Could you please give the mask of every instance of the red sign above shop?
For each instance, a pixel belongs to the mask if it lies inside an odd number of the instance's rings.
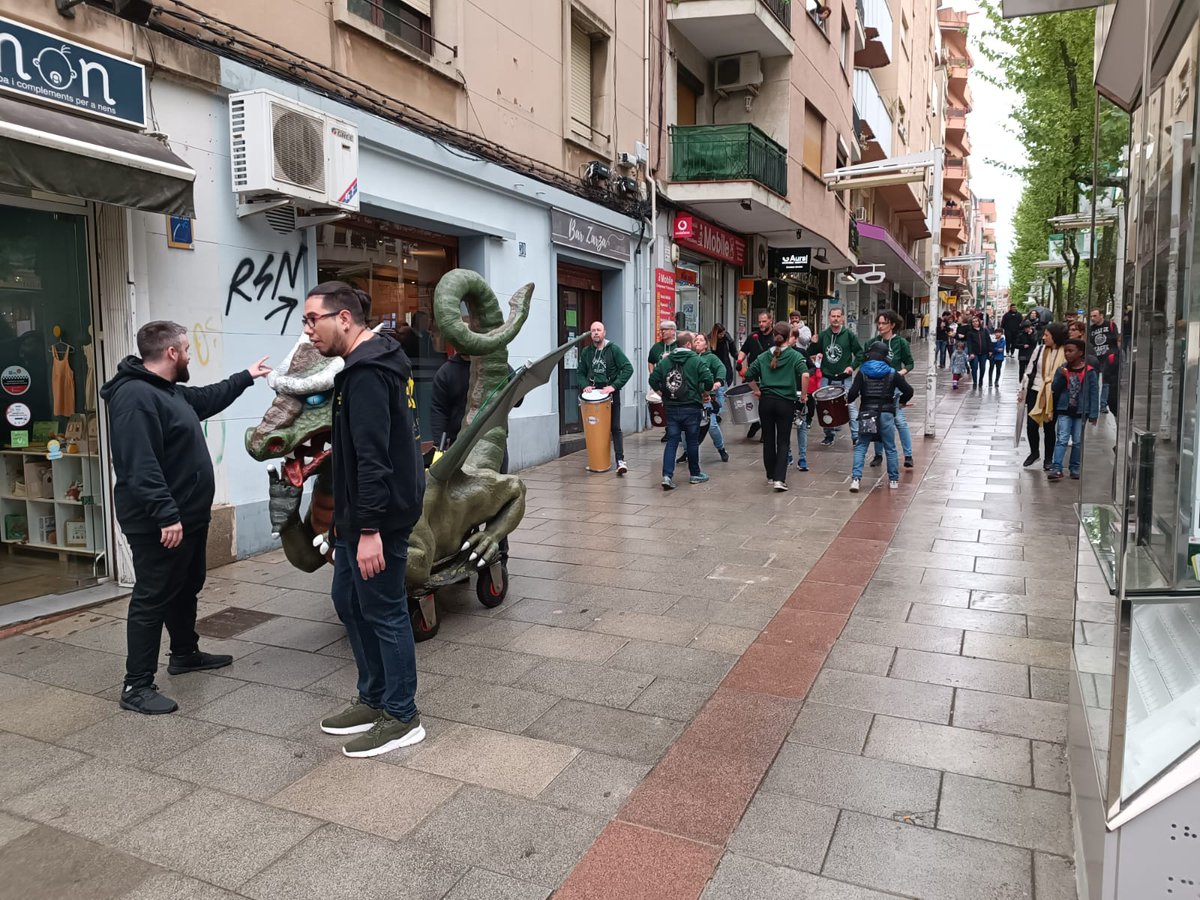
[[[688,214],[677,214],[674,221],[673,233],[675,241],[680,245],[701,253],[707,256],[740,266],[744,264],[746,249],[745,240],[707,221]]]
[[[655,292],[657,313],[656,330],[661,340],[661,334],[657,330],[657,321],[672,320],[675,314],[676,288],[674,273],[670,270],[660,268],[655,270]]]

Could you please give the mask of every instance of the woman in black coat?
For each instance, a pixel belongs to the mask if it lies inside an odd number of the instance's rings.
[[[977,389],[982,386],[982,379],[987,365],[987,361],[991,358],[993,342],[991,334],[985,329],[982,318],[977,315],[972,320],[964,335],[964,331],[960,328],[959,339],[964,341],[973,382],[973,388]]]

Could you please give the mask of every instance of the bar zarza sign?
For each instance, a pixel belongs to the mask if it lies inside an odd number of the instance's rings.
[[[145,71],[141,65],[76,43],[66,41],[55,35],[0,18],[0,89],[33,99],[66,107],[127,125],[145,128]]]
[[[630,257],[630,235],[617,229],[583,218],[571,215],[557,210],[552,210],[552,239],[557,243],[577,248],[617,260],[628,261]]]
[[[676,216],[674,226],[674,236],[677,243],[711,257],[740,266],[744,264],[745,259],[746,245],[743,239],[704,220],[690,215],[682,214]]]

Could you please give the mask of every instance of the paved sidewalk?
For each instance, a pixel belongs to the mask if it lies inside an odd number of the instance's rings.
[[[441,595],[442,631],[418,648],[419,702],[430,739],[374,761],[346,760],[315,723],[353,692],[354,666],[328,599],[328,573],[299,574],[277,552],[214,570],[202,600],[208,647],[236,655],[227,671],[158,680],[182,704],[180,714],[148,719],[121,712],[114,702],[122,672],[123,605],[113,603],[0,641],[0,897],[83,898],[515,898],[705,898],[1073,897],[1063,743],[1071,584],[1058,575],[1072,548],[1063,524],[1069,487],[1017,469],[1022,453],[1010,449],[1015,404],[984,393],[942,395],[938,445],[921,442],[921,408],[910,410],[919,469],[903,473],[901,490],[849,495],[847,436],[834,449],[810,448],[811,473],[791,472],[787,495],[766,488],[757,445],[727,426],[732,461],[722,465],[710,445],[702,453],[711,483],[661,492],[657,433],[629,438],[629,477],[587,475],[580,454],[525,471],[530,508],[513,544],[511,597],[497,610],[484,609],[467,588]]]

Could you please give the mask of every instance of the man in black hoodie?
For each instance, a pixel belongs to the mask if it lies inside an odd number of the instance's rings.
[[[357,735],[342,748],[346,757],[371,757],[417,743],[426,737],[415,702],[417,679],[414,642],[408,612],[405,582],[409,535],[421,516],[425,484],[423,462],[413,431],[414,400],[411,363],[395,339],[373,333],[365,324],[371,298],[344,282],[332,281],[315,286],[305,301],[304,330],[322,356],[343,358],[345,367],[335,376],[332,437],[335,550],[332,600],[346,631],[358,669],[357,694],[345,710],[323,720],[320,727],[328,734]]]
[[[131,547],[136,577],[128,611],[126,675],[119,706],[142,714],[167,714],[179,708],[175,701],[159,693],[154,682],[163,625],[170,635],[169,674],[220,668],[230,664],[233,657],[200,652],[196,633],[197,597],[205,582],[207,535],[215,489],[214,472],[200,421],[226,410],[255,380],[271,371],[263,359],[220,383],[198,388],[181,386],[188,380],[189,344],[185,327],[173,322],[153,321],[140,328],[136,339],[141,358],[129,356],[119,364],[117,373],[99,392],[107,407],[115,480],[114,496],[117,519]]]

